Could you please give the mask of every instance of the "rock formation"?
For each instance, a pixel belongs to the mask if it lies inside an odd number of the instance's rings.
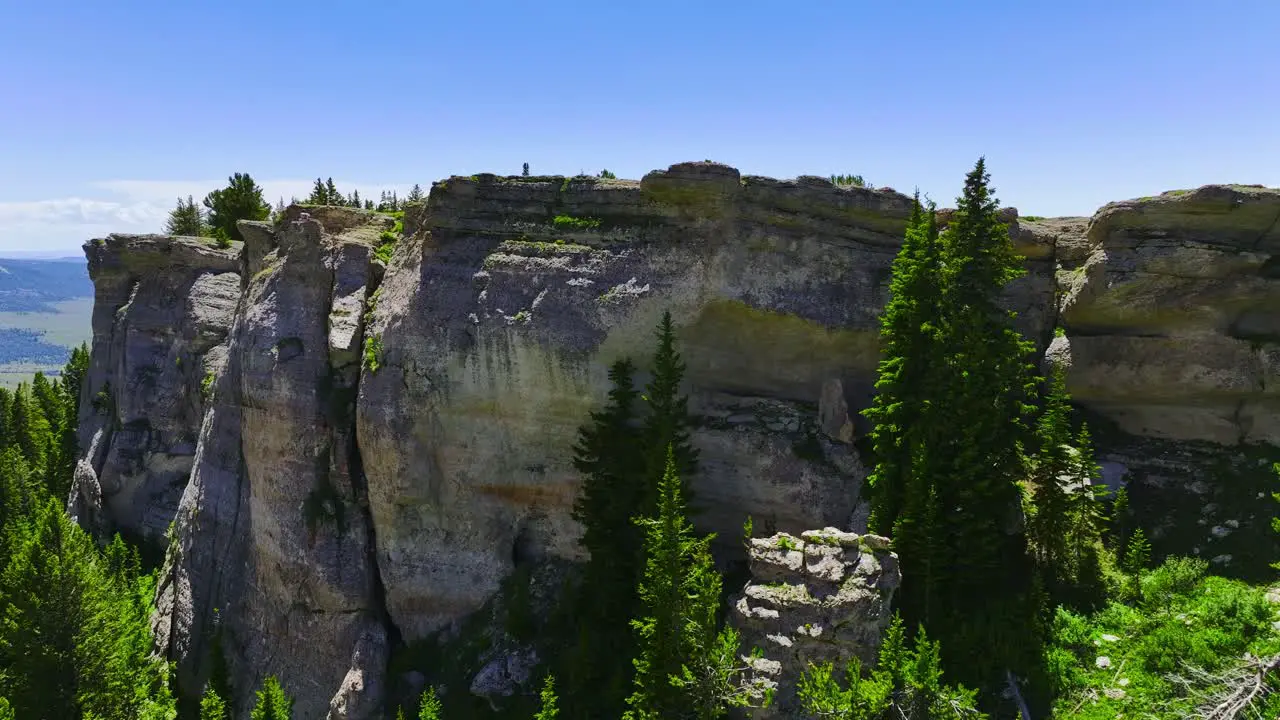
[[[229,657],[241,707],[265,673],[274,672],[299,696],[298,718],[367,717],[392,649],[451,629],[488,602],[517,565],[580,560],[570,508],[579,483],[569,460],[576,429],[607,391],[606,366],[624,355],[646,368],[658,317],[669,308],[677,324],[703,466],[693,485],[704,511],[696,521],[732,554],[745,515],[768,534],[831,526],[855,531],[859,490],[866,471],[855,449],[877,362],[877,319],[911,199],[890,190],[835,186],[819,177],[777,182],[712,163],[684,163],[634,181],[579,177],[455,177],[435,184],[426,203],[408,206],[402,238],[386,266],[372,254],[391,217],[345,208],[290,207],[279,224],[241,223],[245,242],[225,252],[189,238],[114,236],[85,245],[97,294],[91,367],[82,404],[81,448],[71,508],[84,523],[104,531],[120,529],[169,547],[155,624],[161,645],[178,661],[184,687],[197,687],[210,670],[215,645]],[[1210,185],[1195,192],[1109,205],[1090,220],[1020,220],[1012,208],[1005,215],[1029,271],[1005,293],[1024,333],[1070,367],[1070,388],[1086,411],[1112,425],[1098,431],[1107,475],[1162,490],[1204,481],[1206,463],[1230,456],[1225,443],[1276,443],[1278,191]]]
[[[861,536],[833,528],[803,532],[799,538],[783,533],[751,540],[748,552],[752,579],[733,602],[730,622],[739,628],[744,650],[759,649],[762,655],[751,660],[755,683],[776,690],[770,707],[751,711],[751,718],[797,717],[796,682],[810,664],[833,663],[841,675],[845,664],[854,657],[866,666],[875,662],[882,632],[890,623],[892,598],[901,580],[896,555],[889,551],[888,539],[872,535]]]

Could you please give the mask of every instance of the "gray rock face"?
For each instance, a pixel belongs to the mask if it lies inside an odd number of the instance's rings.
[[[525,546],[561,558],[577,558],[576,529],[568,514],[579,481],[570,463],[575,430],[607,391],[606,367],[626,355],[646,366],[658,318],[669,308],[678,326],[691,397],[705,420],[692,439],[704,452],[705,470],[694,489],[708,504],[702,527],[733,539],[748,511],[761,523],[792,532],[849,518],[862,477],[843,421],[819,443],[819,406],[826,392],[826,422],[836,422],[840,401],[861,407],[869,394],[877,360],[878,310],[884,303],[890,266],[909,214],[911,199],[896,192],[837,187],[821,179],[789,182],[747,176],[715,163],[687,163],[647,175],[641,182],[575,178],[453,178],[435,185],[427,203],[407,225],[421,230],[395,250],[370,327],[382,354],[380,369],[361,378],[358,424],[389,612],[407,638],[421,637],[479,608]],[[1010,305],[1045,309],[1052,306],[1050,255],[1037,246],[1030,279],[1011,291]],[[1051,311],[1022,313],[1028,332],[1047,341]]]
[[[87,526],[160,539],[174,522],[154,623],[160,646],[178,661],[183,687],[199,688],[216,638],[230,659],[242,710],[264,674],[274,672],[299,697],[298,718],[366,717],[382,689],[388,638],[416,641],[457,625],[492,599],[519,559],[581,560],[571,508],[580,481],[570,462],[576,430],[606,395],[608,364],[627,355],[638,363],[643,384],[659,316],[670,309],[677,327],[703,468],[694,481],[701,530],[718,532],[722,552],[742,552],[736,540],[746,514],[769,534],[829,526],[860,531],[867,506],[857,495],[867,472],[855,449],[877,364],[878,320],[911,199],[891,190],[835,186],[821,178],[773,181],[712,163],[684,163],[637,181],[481,175],[436,182],[426,203],[407,205],[405,233],[386,266],[371,255],[393,218],[350,208],[291,207],[280,224],[241,222],[245,244],[225,251],[186,237],[112,236],[85,246],[98,296],[71,511]],[[1004,217],[1029,271],[1005,291],[1020,328],[1056,361],[1070,366],[1069,389],[1084,408],[1113,422],[1131,442],[1114,443],[1100,459],[1126,469],[1125,482],[1162,491],[1202,459],[1220,457],[1222,442],[1279,442],[1280,334],[1277,324],[1280,190],[1211,186],[1196,191],[1106,206],[1092,220]],[[1249,520],[1222,538],[1208,532],[1234,516],[1206,519],[1204,547],[1240,558]],[[1169,465],[1170,445],[1198,447],[1183,466]],[[510,664],[494,655],[488,679],[511,676]],[[817,565],[833,568],[853,556],[827,557],[816,543]],[[1237,465],[1270,467],[1251,455]]]
[[[86,524],[104,531],[120,530],[137,538],[161,543],[185,487],[197,449],[196,440],[205,403],[201,390],[206,378],[218,374],[226,357],[225,341],[239,293],[239,265],[233,251],[219,250],[197,239],[156,236],[114,235],[85,244],[90,276],[94,282],[93,343],[79,419],[79,445],[84,450],[77,465],[70,506],[73,515]]]
[[[275,250],[263,258],[263,269],[249,280],[229,337],[227,367],[217,382],[201,433],[200,451],[178,514],[156,620],[158,639],[179,662],[184,687],[199,688],[209,665],[207,651],[218,634],[236,688],[254,689],[271,672],[296,696],[296,717],[374,718],[379,711],[388,649],[378,601],[363,480],[354,433],[354,399],[359,370],[359,324],[371,266],[370,234],[361,225],[333,235],[312,218],[289,223],[275,238]],[[215,629],[211,624],[212,608],[222,608],[222,623]],[[236,702],[245,713],[252,698],[247,691]]]
[[[1206,186],[1199,189],[1104,206],[1093,218],[1088,229],[1090,255],[1069,285],[1063,310],[1072,359],[1068,383],[1075,399],[1106,416],[1133,435],[1180,440],[1208,440],[1223,444],[1242,442],[1280,444],[1280,275],[1275,269],[1280,251],[1280,190],[1243,186]]]
[[[829,527],[823,530],[808,531],[797,537],[783,533],[751,540],[749,556],[752,578],[731,606],[730,622],[740,630],[744,652],[759,648],[763,657],[747,659],[753,669],[753,680],[760,686],[774,688],[775,694],[771,707],[751,710],[751,718],[799,717],[796,695],[797,681],[809,664],[834,663],[838,669],[855,656],[865,665],[875,662],[882,632],[891,619],[891,601],[901,579],[896,555],[888,550],[888,540],[873,535],[860,536]]]

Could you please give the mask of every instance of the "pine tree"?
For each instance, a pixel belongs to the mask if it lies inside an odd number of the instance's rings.
[[[892,534],[894,522],[898,521],[911,479],[911,467],[918,443],[917,419],[927,405],[932,387],[929,381],[931,371],[936,373],[934,332],[939,313],[938,298],[939,250],[934,207],[922,208],[917,191],[903,244],[893,263],[888,303],[881,317],[880,333],[882,352],[876,383],[877,394],[865,414],[874,424],[870,434],[877,462],[868,481],[871,491],[872,513],[868,526],[874,531],[886,535]]]
[[[224,701],[218,694],[212,686],[207,686],[201,699],[200,707],[199,720],[227,720],[227,709]]]
[[[324,193],[325,205],[339,205],[343,204],[343,195],[337,188],[331,177],[326,180],[324,188]]]
[[[658,489],[657,515],[639,521],[645,529],[646,570],[639,589],[644,615],[632,623],[637,633],[639,653],[635,660],[635,689],[626,702],[631,706],[624,717],[629,719],[682,717],[686,712],[695,712],[697,717],[718,717],[707,713],[705,699],[687,679],[705,672],[699,665],[706,659],[707,635],[714,635],[714,625],[708,626],[706,602],[712,591],[707,574],[716,572],[710,566],[709,537],[696,538],[686,515],[675,450],[673,446],[668,452],[666,469]],[[714,589],[718,603],[718,584]]]
[[[351,203],[351,207],[361,208],[363,204],[359,194],[358,189],[353,190]]]
[[[1032,513],[1028,520],[1029,540],[1042,575],[1052,597],[1059,600],[1070,580],[1068,530],[1071,524],[1070,509],[1072,497],[1080,497],[1079,488],[1074,495],[1068,485],[1077,481],[1075,451],[1071,446],[1070,409],[1065,384],[1065,375],[1060,367],[1055,367],[1051,374],[1049,390],[1037,426],[1038,451],[1032,465]]]
[[[1111,528],[1114,540],[1114,551],[1117,558],[1123,559],[1127,553],[1129,537],[1129,501],[1127,488],[1122,486],[1117,490],[1112,504],[1111,521]]]
[[[188,196],[186,200],[179,198],[176,207],[170,211],[165,228],[165,233],[169,235],[198,237],[206,235],[208,231],[205,221],[204,212],[194,201],[193,196]]]
[[[322,179],[316,178],[310,194],[306,200],[306,204],[311,205],[327,205],[329,196],[327,187]]]
[[[276,676],[272,675],[266,678],[261,689],[256,692],[256,703],[251,712],[251,720],[290,720],[292,716],[292,699],[285,693]]]
[[[535,716],[535,720],[558,720],[559,714],[554,677],[549,675],[546,679],[540,693],[540,708],[538,712]]]
[[[415,183],[405,198],[406,202],[418,202],[424,199],[424,194],[420,185]]]
[[[12,708],[9,702],[4,697],[0,697],[0,720],[15,720]]]
[[[225,244],[231,240],[243,241],[243,237],[235,224],[240,220],[264,220],[268,218],[271,208],[262,198],[262,190],[247,173],[235,173],[229,179],[227,188],[212,191],[204,200],[204,205],[208,210],[208,224],[213,234]]]
[[[568,677],[570,712],[574,717],[597,717],[618,714],[631,682],[634,640],[628,626],[638,607],[635,592],[643,562],[642,531],[632,520],[644,499],[642,457],[636,420],[637,391],[633,386],[634,365],[626,358],[613,363],[608,374],[612,385],[605,408],[591,413],[590,422],[580,430],[573,463],[584,479],[572,515],[584,527],[579,543],[589,555],[584,571],[580,617],[581,631]]]
[[[922,345],[923,351],[898,350],[889,342],[881,377],[896,394],[886,399],[875,421],[891,435],[881,443],[891,452],[887,459],[878,456],[872,503],[878,507],[877,526],[892,528],[904,572],[900,607],[910,622],[921,623],[943,642],[947,670],[966,683],[981,684],[1003,679],[1005,668],[1020,672],[1034,668],[1039,658],[1025,535],[1017,528],[1022,496],[1017,482],[1025,476],[1024,442],[1034,378],[1029,361],[1033,347],[1013,329],[1011,313],[1000,306],[1002,288],[1023,272],[990,190],[983,160],[968,175],[952,224],[938,237],[938,269],[931,285],[907,274],[900,297],[912,297],[906,288],[915,287],[921,302],[902,311],[921,310],[920,321],[902,322],[903,332],[888,331],[888,340]],[[921,380],[903,391],[899,376],[907,362],[898,357],[928,360]],[[912,329],[928,326],[922,338],[912,334]],[[923,310],[936,301],[936,311]]]
[[[522,166],[522,176],[526,176],[526,177],[530,175],[530,168],[529,163],[525,162]]]
[[[683,380],[685,365],[675,346],[675,333],[670,311],[665,311],[656,332],[658,342],[653,360],[651,381],[645,387],[644,399],[648,408],[643,431],[643,442],[646,449],[647,487],[655,491],[665,471],[668,452],[674,452],[677,473],[686,483],[681,493],[687,500],[691,499],[687,483],[688,478],[697,472],[698,451],[690,444],[689,429],[691,421],[688,411],[688,397],[680,394],[680,386]],[[652,491],[641,507],[644,512],[655,506],[654,496]]]
[[[1142,575],[1150,562],[1151,556],[1151,547],[1141,528],[1135,528],[1129,538],[1125,555],[1122,560],[1122,568],[1129,576],[1130,581],[1129,592],[1130,596],[1135,599],[1141,599],[1142,595],[1141,584]]]
[[[437,696],[436,691],[434,687],[429,687],[423,695],[420,701],[419,709],[418,720],[442,720],[443,714],[443,708],[441,703]]]

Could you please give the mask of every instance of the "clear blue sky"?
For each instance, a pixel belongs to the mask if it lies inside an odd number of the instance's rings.
[[[589,2],[330,2],[0,0],[0,250],[70,248],[101,232],[155,230],[176,192],[202,194],[234,171],[247,171],[278,195],[320,174],[364,192],[482,171],[515,174],[526,160],[537,173],[614,172],[632,178],[679,161],[710,158],[765,176],[851,172],[907,192],[917,186],[946,205],[976,158],[985,153],[1000,199],[1030,215],[1090,214],[1104,202],[1215,182],[1280,184],[1280,1],[999,1]]]

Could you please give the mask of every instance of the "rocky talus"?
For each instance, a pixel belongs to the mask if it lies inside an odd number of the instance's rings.
[[[768,707],[751,710],[750,718],[802,717],[796,695],[797,680],[813,664],[833,663],[839,677],[848,661],[855,658],[865,665],[875,664],[882,631],[890,623],[892,598],[902,579],[895,554],[890,551],[888,538],[827,529],[802,532],[799,538],[782,532],[768,538],[754,538],[748,543],[751,579],[731,605],[730,623],[739,628],[744,650],[759,649],[759,656],[749,657],[752,680],[758,687],[774,689],[773,701]]]
[[[571,508],[580,481],[570,462],[576,431],[607,390],[606,368],[627,355],[646,371],[657,319],[670,309],[684,358],[702,470],[694,480],[701,529],[718,532],[723,556],[743,558],[737,534],[747,514],[767,534],[823,527],[859,532],[859,493],[867,470],[856,449],[877,363],[877,320],[911,201],[893,190],[840,187],[811,176],[789,181],[750,176],[716,163],[684,163],[634,181],[578,177],[456,177],[434,184],[427,201],[406,208],[403,236],[386,264],[373,256],[393,218],[346,208],[290,207],[279,224],[241,223],[244,241],[225,251],[188,237],[112,236],[85,245],[96,289],[91,366],[82,404],[81,449],[70,509],[89,527],[128,532],[168,552],[155,623],[162,648],[178,661],[183,687],[198,688],[220,653],[227,658],[241,708],[265,673],[274,672],[299,699],[297,718],[374,717],[397,677],[386,677],[388,653],[457,630],[521,566],[581,560]],[[1128,483],[1156,526],[1166,520],[1159,497],[1194,499],[1189,545],[1210,557],[1229,556],[1252,523],[1231,504],[1242,492],[1236,470],[1260,468],[1276,445],[1278,190],[1212,185],[1195,191],[1109,205],[1092,218],[1021,219],[1013,208],[1003,214],[1028,270],[1005,294],[1023,332],[1054,360],[1070,364],[1070,389],[1094,423],[1108,481]]]

